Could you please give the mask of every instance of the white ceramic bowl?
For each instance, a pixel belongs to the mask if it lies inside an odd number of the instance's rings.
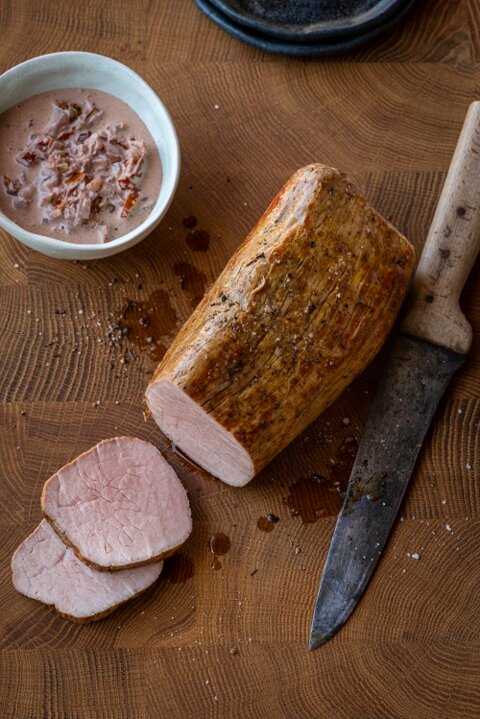
[[[144,222],[128,233],[107,243],[98,245],[70,243],[27,231],[9,219],[0,210],[0,226],[17,239],[32,248],[50,256],[65,259],[97,259],[118,253],[134,245],[147,236],[162,219],[172,200],[177,186],[180,167],[180,153],[178,141],[173,123],[165,107],[149,85],[137,74],[126,66],[110,58],[97,54],[82,52],[62,52],[33,58],[12,68],[0,76],[0,113],[33,95],[50,90],[75,87],[99,90],[112,94],[131,106],[144,122],[158,147],[162,168],[162,183],[157,201],[151,212]]]

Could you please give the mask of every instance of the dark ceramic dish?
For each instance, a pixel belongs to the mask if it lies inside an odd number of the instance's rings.
[[[350,35],[359,35],[384,24],[398,13],[408,0],[207,0],[211,6],[215,7],[238,26],[242,26],[247,30],[261,33],[274,38],[298,43],[338,39]]]
[[[332,40],[326,39],[322,42],[291,42],[278,40],[257,31],[249,30],[242,26],[237,24],[212,4],[211,0],[194,0],[199,9],[216,24],[233,37],[249,45],[261,50],[275,54],[302,57],[314,57],[328,55],[338,55],[355,49],[371,41],[379,35],[390,29],[404,14],[414,4],[415,0],[407,0],[403,2],[396,14],[389,17],[387,21],[358,35],[349,35]]]

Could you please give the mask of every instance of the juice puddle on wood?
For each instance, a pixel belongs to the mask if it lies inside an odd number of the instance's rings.
[[[205,292],[206,280],[205,274],[187,262],[174,263],[173,270],[180,281],[180,288],[185,292],[189,299],[191,307],[195,308],[202,298]]]
[[[257,522],[257,528],[261,530],[266,532],[270,532],[274,529],[275,525],[279,520],[277,516],[273,514],[268,514],[268,515],[260,517]]]
[[[210,242],[210,235],[205,230],[199,229],[194,229],[187,234],[186,240],[187,244],[192,250],[197,251],[205,252],[208,250]]]
[[[321,517],[337,515],[341,507],[358,446],[357,441],[352,437],[348,437],[342,442],[335,455],[331,471],[328,476],[314,474],[300,479],[288,488],[289,492],[286,503],[290,508],[293,515],[300,515],[302,523],[311,523],[316,521]]]
[[[209,540],[209,549],[213,555],[212,568],[218,570],[222,568],[222,565],[218,557],[226,554],[230,551],[231,543],[229,537],[223,533],[219,532],[212,535]]]
[[[210,243],[210,236],[208,232],[202,229],[195,229],[197,226],[197,218],[193,215],[188,215],[182,219],[182,223],[185,228],[190,230],[186,237],[186,244],[194,251],[206,252],[208,250]]]
[[[149,358],[155,361],[159,361],[165,353],[166,349],[164,342],[165,338],[174,330],[177,324],[177,317],[175,311],[171,305],[168,293],[164,290],[160,289],[154,292],[145,300],[128,300],[117,325],[128,340],[143,349],[147,349]]]
[[[188,215],[183,218],[182,221],[183,226],[187,229],[192,229],[196,227],[197,223],[197,218],[193,215]]]
[[[166,560],[165,564],[164,575],[168,582],[175,584],[184,583],[193,576],[193,563],[191,559],[182,553],[177,553],[170,558]]]

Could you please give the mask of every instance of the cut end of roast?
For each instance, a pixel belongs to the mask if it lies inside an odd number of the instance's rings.
[[[223,427],[197,403],[171,382],[164,380],[154,382],[147,388],[146,397],[149,408],[155,421],[167,437],[173,442],[194,462],[214,476],[233,486],[242,486],[249,482],[255,474],[252,461],[248,453],[230,432]]]
[[[58,613],[74,622],[82,622],[93,621],[104,617],[120,605],[144,591],[154,583],[161,573],[163,562],[153,563],[143,567],[113,572],[100,572],[87,566],[78,559],[72,549],[66,546],[47,521],[43,520],[40,524],[18,548],[12,557],[12,577],[15,588],[24,595],[48,605],[54,605]]]
[[[179,478],[156,447],[148,442],[132,437],[118,437],[101,442],[61,469],[46,482],[42,496],[42,507],[44,514],[58,533],[86,563],[99,570],[119,570],[158,561],[170,555],[185,542],[192,529],[191,514],[187,494]]]

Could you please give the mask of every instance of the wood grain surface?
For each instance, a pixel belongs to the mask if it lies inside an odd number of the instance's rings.
[[[477,0],[420,0],[401,25],[373,45],[342,58],[303,61],[275,58],[239,44],[210,23],[188,0],[49,1],[0,0],[0,67],[2,71],[29,57],[58,50],[79,49],[105,53],[128,63],[152,85],[172,113],[182,148],[182,177],[173,205],[158,229],[135,249],[105,260],[86,263],[59,262],[28,250],[3,233],[0,237],[0,501],[2,505],[0,579],[0,716],[4,719],[264,718],[395,719],[474,719],[480,715],[480,268],[478,262],[462,295],[462,306],[473,328],[473,345],[467,364],[452,382],[425,443],[398,524],[365,597],[342,633],[314,654],[306,650],[314,598],[340,500],[337,482],[344,482],[382,367],[381,355],[340,400],[247,487],[235,490],[205,477],[171,453],[152,421],[144,422],[142,396],[155,363],[138,319],[156,309],[154,354],[158,356],[191,311],[203,287],[215,277],[286,178],[300,165],[317,160],[344,169],[373,203],[421,250],[468,105],[480,90],[480,9]],[[130,433],[149,439],[165,450],[190,492],[195,528],[180,557],[167,562],[165,576],[143,596],[98,624],[75,626],[13,591],[9,568],[11,553],[40,519],[40,493],[44,481],[60,466],[104,437]],[[193,251],[181,220],[192,214],[211,238],[208,252]],[[217,531],[229,536],[231,547],[213,570],[209,539]],[[257,527],[258,519],[272,513],[279,518],[269,533]]]

